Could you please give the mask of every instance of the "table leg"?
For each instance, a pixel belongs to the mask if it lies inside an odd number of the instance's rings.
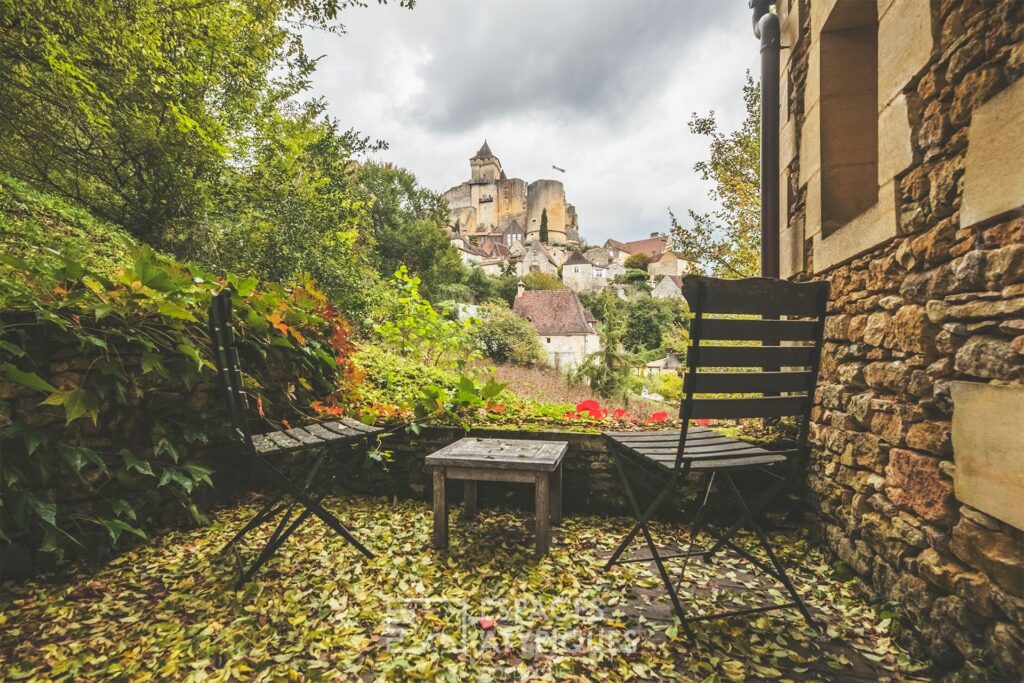
[[[447,509],[445,493],[445,487],[446,471],[444,467],[434,467],[433,472],[433,513],[434,517],[433,544],[435,548],[446,548],[448,544],[448,528]]]
[[[562,515],[562,466],[561,462],[556,469],[551,474],[551,516],[552,524],[558,525],[561,521]]]
[[[535,481],[535,494],[536,542],[536,555],[541,556],[546,554],[549,548],[550,524],[550,504],[551,500],[550,489],[551,478],[549,473],[537,473]]]
[[[475,519],[478,511],[477,504],[477,480],[464,480],[465,519],[470,520]]]

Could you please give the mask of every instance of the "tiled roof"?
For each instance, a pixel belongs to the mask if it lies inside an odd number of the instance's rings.
[[[658,259],[666,249],[668,244],[668,238],[664,236],[660,236],[628,242],[620,248],[632,255],[641,254],[645,254],[653,260]]]
[[[576,293],[570,290],[536,290],[523,292],[516,297],[513,307],[513,311],[533,324],[539,335],[552,336],[582,334],[591,334],[595,332],[592,324],[587,320],[588,313],[581,303]]]
[[[583,256],[580,252],[573,250],[564,263],[564,265],[593,265],[590,261]]]
[[[490,149],[488,144],[486,140],[485,140],[482,146],[475,155],[472,159],[482,159],[493,158],[494,156]]]

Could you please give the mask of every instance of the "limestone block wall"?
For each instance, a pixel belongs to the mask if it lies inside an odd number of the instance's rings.
[[[798,278],[829,278],[833,293],[812,435],[814,451],[808,477],[816,527],[826,544],[884,598],[899,603],[915,627],[915,642],[952,669],[968,658],[981,658],[1003,676],[1020,677],[1024,627],[1024,531],[959,500],[955,494],[958,463],[951,436],[954,407],[950,387],[958,380],[1021,388],[1024,361],[1024,173],[1020,99],[1024,90],[1024,4],[1011,0],[878,0],[879,197],[876,205],[850,221],[845,242],[823,238],[820,181],[820,103],[808,94],[823,76],[813,40],[835,2],[785,0],[779,4],[785,44],[794,46],[783,64],[782,164],[785,193],[782,209],[783,270]],[[988,411],[994,421],[1010,416],[1009,406],[993,403]]]
[[[549,364],[560,369],[572,368],[580,365],[588,355],[600,349],[600,337],[595,334],[576,334],[578,335],[540,336],[540,340],[548,359]]]
[[[566,239],[566,201],[564,187],[560,181],[552,180],[539,180],[529,183],[527,201],[527,223],[526,227],[528,239],[539,239],[539,234],[542,214],[546,209],[548,225],[548,241],[555,243],[564,243]]]

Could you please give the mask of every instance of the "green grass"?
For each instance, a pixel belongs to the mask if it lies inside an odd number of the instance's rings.
[[[31,262],[39,259],[53,257],[46,249],[53,249],[76,261],[87,263],[96,270],[110,275],[130,260],[131,251],[138,245],[137,241],[122,228],[97,218],[85,210],[57,196],[36,190],[0,171],[0,252]]]

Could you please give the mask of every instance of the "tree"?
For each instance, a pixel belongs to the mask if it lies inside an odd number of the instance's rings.
[[[371,259],[381,277],[388,278],[401,266],[405,264],[411,274],[421,279],[421,291],[429,298],[435,297],[444,289],[451,291],[451,286],[465,283],[469,274],[458,253],[446,234],[447,211],[440,195],[420,185],[413,173],[390,164],[366,163],[361,166],[356,174],[361,194],[370,205],[368,213],[375,248],[372,252]]]
[[[670,209],[671,233],[676,249],[684,253],[686,258],[719,276],[733,278],[754,276],[760,273],[760,206],[759,183],[760,141],[760,88],[748,74],[743,90],[746,116],[739,129],[728,134],[720,132],[714,111],[702,117],[694,113],[688,125],[692,133],[710,138],[710,158],[696,163],[694,168],[704,180],[714,183],[709,195],[720,208],[710,213],[698,213],[689,209],[689,225],[682,225]]]
[[[480,313],[480,323],[475,330],[475,337],[484,354],[496,362],[516,365],[529,366],[540,364],[545,361],[545,355],[538,334],[533,326],[502,303],[498,304],[483,304]]]
[[[633,254],[626,258],[624,264],[625,268],[646,271],[651,261],[650,257],[644,253],[639,253],[637,254]]]
[[[540,231],[539,238],[542,243],[548,243],[549,236],[548,231],[548,222],[546,208],[542,210],[540,227]]]
[[[634,353],[659,348],[662,344],[663,321],[662,316],[654,299],[649,296],[638,296],[629,304],[623,341],[625,348]]]
[[[577,380],[586,379],[594,393],[601,398],[625,397],[628,387],[630,365],[628,356],[622,348],[623,323],[619,307],[609,287],[602,292],[600,299],[601,313],[599,317],[602,321],[599,331],[602,346],[599,350],[587,356],[574,374]]]

